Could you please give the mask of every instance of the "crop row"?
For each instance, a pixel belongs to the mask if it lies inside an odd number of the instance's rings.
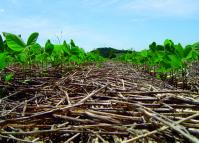
[[[37,41],[39,34],[40,33],[35,32],[31,34],[28,38],[27,42],[24,42],[21,37],[21,36],[9,33],[3,33],[4,39],[0,34],[0,71],[12,65],[20,66],[23,69],[31,69],[34,67],[38,67],[46,70],[51,67],[58,67],[79,65],[84,63],[93,62],[100,62],[104,60],[102,57],[97,54],[93,52],[86,53],[84,50],[76,45],[72,39],[69,44],[65,41],[61,44],[52,44],[50,40],[47,40],[44,47],[41,46]],[[7,74],[6,77],[8,77],[7,80],[11,80],[9,79],[14,75]]]
[[[199,60],[199,43],[196,43],[192,45],[188,45],[184,47],[180,44],[174,44],[173,40],[166,39],[163,45],[157,45],[154,41],[153,43],[149,45],[149,49],[140,51],[140,52],[133,51],[130,53],[120,55],[117,59],[127,62],[132,63],[136,67],[140,69],[140,68],[144,71],[150,73],[150,74],[162,79],[162,80],[171,79],[173,83],[180,77],[183,82],[183,86],[185,86],[186,79],[188,75],[188,70],[193,63]]]
[[[1,36],[0,37],[0,69],[2,69],[6,67],[11,64],[16,63],[24,65],[36,64],[40,64],[43,65],[44,63],[49,65],[70,64],[79,64],[87,62],[95,61],[99,61],[103,60],[100,56],[94,53],[85,53],[85,51],[81,48],[80,48],[75,44],[73,40],[71,40],[69,44],[64,41],[63,44],[52,44],[50,40],[46,42],[44,47],[37,43],[37,39],[39,35],[40,34],[35,32],[30,35],[26,43],[20,38],[22,37],[9,33],[2,33],[5,38],[4,42]]]

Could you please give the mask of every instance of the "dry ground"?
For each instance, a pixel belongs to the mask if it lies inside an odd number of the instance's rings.
[[[62,142],[68,143],[77,142],[87,143],[94,142],[118,142],[116,143],[145,142],[199,142],[199,97],[198,93],[194,93],[187,91],[175,90],[170,86],[158,80],[138,72],[129,65],[114,62],[107,62],[99,66],[89,65],[64,73],[61,78],[51,76],[34,78],[30,84],[17,82],[9,85],[5,85],[1,82],[0,88],[10,89],[4,92],[8,95],[0,100],[0,142],[51,142],[55,143]]]

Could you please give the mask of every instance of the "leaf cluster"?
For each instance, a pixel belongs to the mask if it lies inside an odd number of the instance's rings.
[[[173,40],[166,39],[162,45],[158,45],[154,42],[149,45],[149,49],[140,51],[140,52],[133,51],[132,53],[128,54],[124,54],[117,58],[119,59],[119,60],[132,63],[136,65],[143,66],[145,70],[150,71],[157,72],[159,75],[162,74],[168,73],[174,71],[179,71],[184,70],[194,61],[198,60],[199,58],[199,43],[197,43],[192,45],[188,45],[184,47],[180,44],[174,44]]]
[[[102,61],[102,57],[94,53],[87,53],[81,48],[77,46],[73,40],[72,40],[68,43],[64,40],[62,44],[54,44],[49,40],[47,40],[44,47],[41,46],[37,41],[39,34],[40,33],[35,32],[31,34],[26,42],[25,43],[21,37],[21,36],[10,33],[3,32],[3,34],[5,41],[0,34],[0,70],[1,70],[8,66],[12,64],[19,64],[23,66],[27,66],[36,65],[40,66],[47,65],[45,66],[69,65],[78,65],[86,62],[101,61]]]

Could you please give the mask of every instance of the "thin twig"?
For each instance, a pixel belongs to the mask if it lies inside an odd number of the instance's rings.
[[[149,132],[145,134],[140,135],[136,137],[130,139],[123,142],[121,143],[131,143],[135,142],[135,141],[140,139],[143,138],[148,137],[152,135],[163,131],[169,128],[168,126],[164,126],[160,128],[153,131]],[[174,122],[175,124],[179,124],[189,120],[195,118],[199,116],[199,112],[197,113],[192,115],[186,118],[184,118],[178,121]]]

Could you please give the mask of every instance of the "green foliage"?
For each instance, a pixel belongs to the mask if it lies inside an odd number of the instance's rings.
[[[164,42],[164,46],[165,52],[169,53],[173,53],[175,50],[175,46],[172,40],[166,39]]]
[[[10,73],[8,74],[6,74],[4,78],[5,81],[8,82],[12,81],[14,78],[14,74]]]
[[[195,43],[192,45],[192,46],[194,50],[198,53],[199,53],[199,42]]]
[[[6,39],[6,42],[9,48],[15,52],[22,52],[24,49],[26,45],[25,44],[19,36],[9,33],[5,33],[5,31],[3,34]]]
[[[35,44],[38,38],[39,34],[40,33],[35,32],[31,34],[28,39],[27,44],[27,45],[31,45]]]
[[[188,65],[192,63],[193,61],[198,60],[199,54],[199,44],[197,43],[192,45],[188,45],[184,49],[181,44],[177,44],[175,45],[173,41],[168,39],[166,39],[163,45],[157,45],[154,41],[153,43],[149,45],[149,49],[147,50],[143,50],[139,52],[133,52],[133,54],[124,54],[117,58],[119,59],[126,62],[130,62],[136,65],[138,65],[143,66],[146,71],[147,69],[149,73],[152,69],[152,71],[156,70],[157,77],[160,77],[160,75],[168,73],[175,71],[182,71],[184,72]]]
[[[189,65],[194,61],[199,59],[199,42],[192,45],[188,45],[184,47],[180,44],[175,44],[172,40],[166,39],[162,45],[158,45],[158,44],[154,42],[149,45],[149,49],[140,51],[139,52],[127,50],[118,50],[111,48],[100,48],[91,52],[87,53],[81,48],[77,46],[72,39],[68,44],[65,40],[62,44],[54,44],[49,40],[47,40],[44,47],[37,43],[39,33],[35,32],[30,35],[26,43],[22,40],[20,36],[13,34],[4,32],[3,35],[6,39],[4,41],[0,34],[0,70],[1,70],[12,64],[19,64],[24,67],[28,67],[30,68],[35,65],[39,67],[47,69],[49,67],[54,66],[77,65],[90,62],[98,64],[106,59],[104,58],[114,58],[117,56],[117,59],[127,62],[132,63],[138,67],[140,67],[145,71],[156,73],[156,77],[161,77],[171,73],[176,74],[173,72],[180,72],[184,73]],[[6,81],[9,81],[13,79],[13,75],[7,75],[5,78]]]
[[[0,36],[0,53],[3,52],[5,47],[4,46],[4,42],[1,35]]]
[[[76,46],[73,40],[71,39],[70,43],[71,47],[76,47]]]
[[[6,61],[7,57],[6,53],[0,53],[0,62],[1,60],[0,65],[0,70],[6,67],[7,65]]]
[[[47,40],[46,44],[45,45],[45,52],[49,55],[51,55],[54,49],[54,45],[52,44],[50,40]]]
[[[46,42],[44,47],[41,47],[37,42],[37,38],[38,40],[39,33],[35,32],[31,34],[28,38],[27,43],[26,43],[22,40],[20,36],[13,34],[4,32],[3,35],[5,37],[5,41],[3,41],[3,39],[0,35],[0,70],[1,70],[10,65],[15,63],[20,64],[24,67],[28,67],[31,68],[33,64],[39,66],[43,68],[45,63],[46,68],[50,66],[77,65],[87,62],[93,62],[94,60],[98,61],[97,60],[101,61],[103,58],[98,55],[92,53],[88,54],[87,55],[83,49],[78,47],[72,39],[69,44],[65,41],[61,44],[54,44],[49,40]],[[9,80],[10,77],[11,79],[11,75],[7,75],[5,80]]]
[[[86,57],[87,61],[92,62],[98,62],[99,63],[104,61],[105,59],[102,57],[101,57],[99,53],[95,52],[90,52],[86,54]]]

